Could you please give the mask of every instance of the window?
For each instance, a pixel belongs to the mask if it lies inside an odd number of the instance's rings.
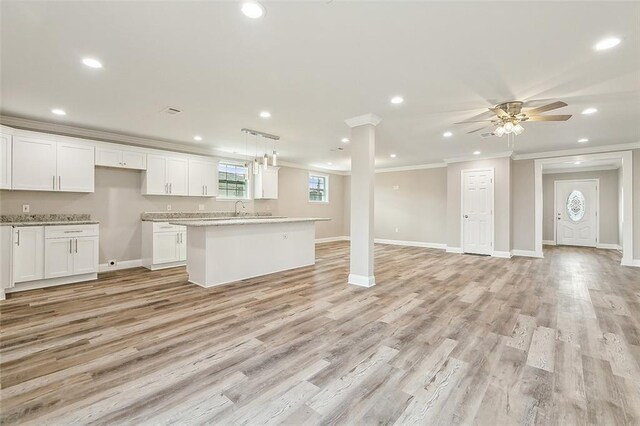
[[[583,218],[585,214],[585,198],[582,192],[578,190],[573,190],[568,197],[566,206],[568,215],[572,221],[577,222]]]
[[[308,184],[309,196],[309,202],[328,202],[328,176],[315,174],[309,174]]]
[[[239,164],[227,163],[219,162],[218,171],[219,198],[232,198],[245,199],[249,198],[248,189],[248,170],[246,166]]]

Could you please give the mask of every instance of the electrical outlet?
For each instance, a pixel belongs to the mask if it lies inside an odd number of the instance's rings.
[[[167,204],[167,211],[171,211],[172,209],[172,208],[171,204]]]
[[[198,206],[198,210],[200,211],[204,211],[205,209],[205,208],[204,204],[199,204]]]
[[[395,229],[395,233],[398,233],[399,232],[399,228],[397,226]]]
[[[288,238],[288,234],[284,233],[286,234],[283,234],[283,240],[287,240]]]
[[[393,185],[393,190],[399,190],[399,185]]]
[[[22,212],[25,213],[29,213],[30,211],[30,205],[28,204],[23,204],[22,207]]]

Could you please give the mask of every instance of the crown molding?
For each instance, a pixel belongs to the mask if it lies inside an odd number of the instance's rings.
[[[411,171],[429,169],[439,168],[443,168],[447,167],[447,164],[443,162],[444,163],[434,163],[418,165],[404,166],[389,168],[376,169],[374,173],[402,172],[405,171]]]
[[[369,124],[375,126],[376,126],[380,123],[382,119],[378,116],[372,113],[368,113],[363,115],[350,118],[345,120],[345,123],[351,128],[355,127]]]
[[[543,158],[565,156],[585,154],[608,152],[640,149],[640,142],[633,142],[635,143],[620,144],[604,146],[597,146],[564,150],[542,152],[526,154],[520,154],[513,156],[514,160],[519,160],[538,159]]]
[[[246,156],[222,151],[211,148],[206,148],[195,146],[191,146],[167,140],[159,140],[124,134],[60,124],[4,115],[0,115],[0,126],[6,131],[10,130],[43,132],[66,137],[78,138],[110,143],[116,143],[150,149],[167,150],[180,153],[210,156],[220,158],[246,161]],[[330,174],[346,175],[349,173],[295,163],[280,161],[280,165],[287,167],[324,172]]]
[[[448,164],[451,163],[466,162],[471,161],[491,159],[502,158],[509,158],[513,156],[513,151],[504,151],[506,152],[501,152],[483,155],[476,155],[444,159],[444,163]]]

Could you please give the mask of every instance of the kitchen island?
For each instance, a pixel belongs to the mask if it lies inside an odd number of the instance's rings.
[[[205,287],[211,287],[249,278],[315,264],[315,222],[330,220],[325,218],[279,218],[264,218],[182,221],[171,223],[187,227],[187,270],[190,282]]]

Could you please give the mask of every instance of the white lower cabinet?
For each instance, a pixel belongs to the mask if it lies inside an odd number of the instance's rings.
[[[40,226],[27,226],[25,227],[16,227],[13,231],[13,281],[16,283],[36,280],[44,278],[44,227]]]
[[[165,222],[145,222],[143,224],[143,239],[142,243],[143,259],[143,266],[152,270],[184,265],[186,260],[186,240],[187,238],[186,227],[177,225],[171,225]]]
[[[73,270],[74,274],[82,274],[98,272],[99,246],[99,239],[97,235],[92,237],[79,237],[75,239],[75,246],[73,260]]]
[[[45,233],[44,254],[45,258],[44,279],[84,274],[98,273],[98,255],[99,241],[97,225],[65,225],[63,226],[51,226],[46,228]]]
[[[71,275],[73,274],[73,238],[58,238],[56,239],[45,239],[45,278],[52,278]]]

